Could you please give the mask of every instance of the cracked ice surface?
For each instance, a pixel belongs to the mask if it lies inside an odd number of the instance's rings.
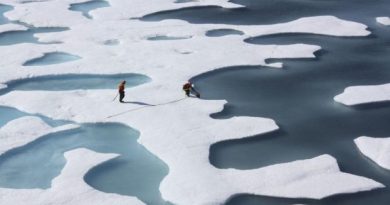
[[[5,17],[38,27],[47,26],[61,26],[70,27],[68,31],[35,35],[42,42],[62,42],[62,44],[38,45],[29,43],[1,47],[0,56],[7,56],[0,63],[0,83],[6,84],[11,80],[47,75],[56,75],[74,73],[108,74],[117,73],[139,73],[152,77],[152,82],[129,89],[126,92],[130,99],[135,101],[161,105],[141,108],[139,104],[120,104],[110,101],[117,90],[80,90],[56,92],[42,91],[12,91],[0,97],[0,104],[15,107],[28,113],[39,113],[55,119],[64,119],[79,122],[120,122],[139,130],[141,134],[139,140],[145,147],[165,162],[169,167],[169,173],[162,182],[160,188],[163,198],[178,204],[214,204],[223,202],[233,195],[239,193],[248,193],[278,196],[314,198],[321,198],[336,194],[364,191],[384,186],[370,179],[341,172],[334,158],[328,155],[323,155],[315,158],[276,165],[251,170],[217,169],[210,164],[208,159],[210,145],[219,141],[243,138],[279,129],[273,120],[254,117],[238,117],[222,120],[211,119],[210,114],[223,110],[224,101],[202,101],[191,98],[179,101],[183,96],[181,84],[193,76],[223,67],[238,65],[265,65],[266,58],[314,58],[314,52],[321,48],[316,45],[297,44],[287,45],[255,45],[242,42],[247,38],[254,36],[281,33],[311,33],[336,36],[365,36],[370,33],[365,25],[329,16],[308,17],[281,24],[250,26],[211,24],[194,25],[184,21],[172,20],[157,22],[145,22],[128,19],[160,11],[203,5],[217,5],[228,8],[241,7],[226,0],[203,0],[178,4],[173,1],[159,0],[157,4],[142,0],[123,1],[119,0],[110,0],[111,7],[100,8],[90,12],[94,19],[87,19],[79,13],[68,10],[70,4],[84,2],[79,0],[47,1],[24,4],[19,4],[17,0],[5,0],[1,2],[14,6],[14,10],[6,12]],[[14,200],[34,201],[38,193],[40,200],[50,200],[54,203],[66,202],[76,196],[74,203],[82,204],[91,199],[102,202],[109,197],[118,202],[136,203],[133,198],[109,194],[105,195],[85,185],[81,177],[90,168],[106,159],[92,157],[99,154],[77,150],[66,154],[69,162],[60,176],[53,181],[53,188],[48,190],[1,190],[4,201],[15,202]],[[41,66],[31,69],[23,69],[22,65],[30,59],[39,57],[49,52],[64,52],[82,57],[82,59],[64,64]],[[233,29],[241,31],[246,35],[211,38],[206,36],[207,31],[216,29]],[[188,39],[161,41],[148,41],[149,36],[193,36]],[[115,40],[121,43],[114,46],[105,46],[106,40]],[[89,155],[88,163],[78,159],[77,155]],[[76,170],[77,174],[69,174],[69,166]],[[71,185],[75,193],[63,187]]]
[[[54,128],[48,125],[42,120],[37,117],[28,116],[30,117],[24,117],[8,122],[7,124],[0,128],[0,141],[2,142],[0,145],[0,155],[6,151],[10,149],[10,147],[19,147],[24,145],[44,135],[78,128],[80,126],[70,124]]]
[[[376,20],[377,22],[382,24],[386,26],[389,26],[390,24],[390,17],[377,17]]]
[[[360,86],[355,86],[347,87],[342,94],[340,94],[334,97],[334,100],[349,106],[354,105],[369,103],[382,102],[389,101],[390,99],[390,84],[384,84],[382,85]]]
[[[386,169],[390,170],[390,138],[376,138],[363,136],[354,140],[355,143],[361,152],[380,166]]]
[[[116,157],[116,154],[102,154],[91,151],[87,149],[77,149],[65,153],[65,157],[67,162],[61,173],[57,178],[53,179],[51,188],[47,190],[37,189],[10,189],[0,188],[1,201],[10,204],[26,204],[26,202],[31,205],[54,204],[91,204],[104,205],[109,204],[122,205],[129,204],[139,205],[144,204],[135,198],[115,194],[105,193],[95,190],[84,182],[83,178],[89,169],[103,162]]]

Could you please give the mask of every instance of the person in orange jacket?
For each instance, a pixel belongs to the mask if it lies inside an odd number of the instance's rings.
[[[194,93],[198,99],[199,97],[200,99],[200,93],[198,92],[194,89],[194,85],[190,82],[187,82],[187,83],[183,85],[183,90],[184,90],[187,97],[190,97],[190,93]]]
[[[123,103],[124,102],[123,100],[125,96],[125,87],[126,81],[122,81],[119,85],[118,87],[119,97],[119,102]]]

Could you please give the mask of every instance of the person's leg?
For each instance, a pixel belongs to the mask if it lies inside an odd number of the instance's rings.
[[[195,95],[197,98],[200,98],[200,93],[198,92],[193,88],[191,90]]]
[[[189,97],[190,95],[190,90],[185,90],[186,96]]]
[[[123,102],[124,96],[125,98],[125,93],[124,92],[120,92],[119,94],[120,96],[119,97],[119,101],[122,102]]]

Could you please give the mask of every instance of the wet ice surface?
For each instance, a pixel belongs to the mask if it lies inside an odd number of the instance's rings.
[[[31,28],[31,26],[28,30],[24,31],[12,31],[1,33],[0,34],[0,46],[7,46],[22,43],[33,43],[42,44],[46,44],[48,43],[43,43],[38,41],[38,38],[34,37],[34,34],[38,33],[59,32],[67,30],[67,28],[60,28],[62,27],[56,28]],[[57,43],[59,42],[55,42],[53,43]]]
[[[23,64],[23,66],[41,66],[50,65],[74,61],[82,58],[78,56],[77,56],[62,52],[55,52],[51,53],[47,53],[43,56],[39,58],[32,59]]]
[[[106,7],[110,6],[110,5],[107,1],[101,0],[94,0],[83,3],[80,3],[72,4],[70,8],[70,10],[76,11],[80,11],[86,18],[92,19],[92,16],[88,13],[91,11],[95,9]]]
[[[2,15],[6,12],[12,10],[12,7],[7,5],[1,4],[0,5],[0,25],[3,24],[7,23],[10,21]]]
[[[146,203],[151,204],[168,204],[161,198],[158,186],[164,176],[169,172],[166,165],[137,142],[138,132],[124,125],[112,123],[110,124],[82,124],[80,129],[47,135],[40,138],[24,146],[11,150],[0,156],[0,187],[9,188],[22,188],[26,189],[39,188],[45,189],[49,188],[54,177],[58,176],[65,164],[64,152],[81,147],[85,147],[100,152],[121,154],[116,158],[106,162],[92,169],[85,177],[87,183],[99,190],[110,193],[119,193],[124,195],[135,196]],[[132,87],[150,81],[147,76],[135,74],[117,74],[113,75],[74,75],[50,76],[12,81],[0,94],[12,90],[63,90],[86,89],[116,89],[116,84],[121,80],[127,80],[127,87]],[[30,115],[12,108],[0,106],[0,127],[11,120]],[[40,115],[36,115],[52,126],[57,126],[69,123],[70,122],[52,120]]]
[[[25,113],[18,111],[15,109],[8,107],[0,106],[0,114],[1,112],[0,119],[0,127],[1,127],[8,122],[12,120],[26,115]]]
[[[15,119],[26,116],[36,116],[41,118],[44,122],[53,127],[61,126],[62,125],[69,124],[70,122],[62,120],[53,120],[47,117],[37,114],[29,114],[10,107],[0,106],[0,114],[1,112],[0,119],[0,128],[6,124],[7,123]]]
[[[232,29],[215,29],[217,30],[213,30],[207,31],[206,35],[210,37],[218,37],[228,35],[243,35],[244,33],[240,31]]]
[[[5,24],[11,23],[23,25],[27,27],[28,29],[24,31],[10,31],[2,33],[0,33],[0,46],[7,46],[22,43],[33,43],[40,44],[42,43],[38,41],[38,38],[34,37],[34,34],[42,33],[59,32],[68,30],[69,29],[64,27],[60,27],[36,28],[31,26],[20,22],[17,22],[11,21],[5,17],[4,18],[4,13],[13,9],[13,7],[8,5],[0,4],[0,25]],[[55,43],[60,43],[58,42],[52,42]]]
[[[146,38],[149,40],[157,41],[162,40],[179,40],[188,39],[192,37],[190,36],[171,36],[159,35],[155,35],[157,36],[153,36]]]
[[[168,169],[166,165],[136,141],[138,137],[139,133],[129,127],[113,123],[106,124],[83,124],[80,129],[56,134],[50,134],[24,146],[12,150],[0,156],[0,186],[8,188],[41,188],[46,189],[50,187],[51,181],[54,177],[58,176],[65,163],[64,152],[78,148],[83,147],[102,153],[118,153],[120,156],[95,167],[85,176],[85,181],[93,187],[99,190],[110,193],[119,193],[125,195],[136,196],[141,200],[149,204],[165,204],[159,193],[158,186],[163,177],[168,173]]]
[[[127,87],[133,87],[150,81],[150,79],[146,76],[138,74],[125,74],[103,75],[79,74],[68,74],[70,75],[47,76],[38,77],[34,78],[17,80],[9,82],[6,89],[0,89],[0,94],[3,94],[12,90],[38,90],[55,91],[68,90],[91,89],[116,89],[117,84],[122,80],[126,80]]]

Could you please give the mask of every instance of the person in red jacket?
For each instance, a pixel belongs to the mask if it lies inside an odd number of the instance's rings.
[[[124,102],[123,100],[125,96],[125,87],[126,81],[122,81],[119,85],[118,87],[119,97],[119,102],[123,103]]]
[[[194,85],[190,82],[187,82],[187,83],[183,85],[183,90],[184,90],[187,97],[190,97],[190,93],[194,93],[196,96],[196,97],[200,98],[200,93],[198,92],[194,89]]]

